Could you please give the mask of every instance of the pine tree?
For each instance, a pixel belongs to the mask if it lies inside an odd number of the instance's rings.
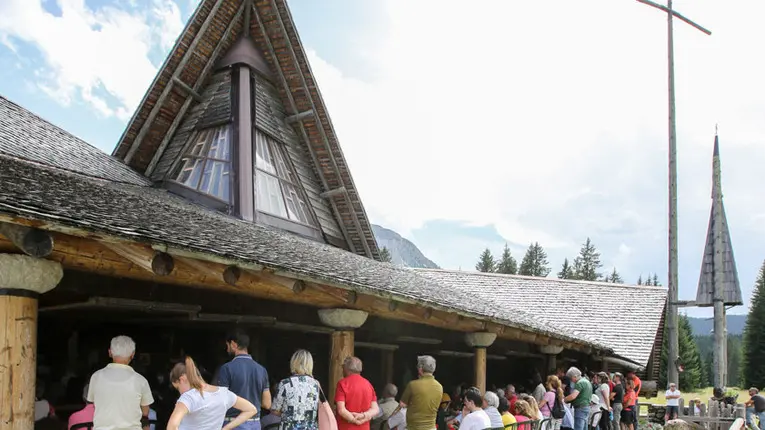
[[[653,276],[652,281],[652,285],[655,286],[660,286],[661,284],[658,279],[658,277],[656,273]]]
[[[743,348],[743,372],[744,386],[759,387],[765,386],[765,352],[765,318],[765,262],[763,262],[755,286],[750,304],[750,308],[746,322],[744,333]]]
[[[687,316],[680,314],[678,320],[678,334],[680,362],[684,368],[684,371],[679,373],[679,379],[678,384],[680,390],[693,391],[701,387],[703,373],[701,356],[695,340],[693,336],[690,321]],[[660,367],[659,384],[660,387],[666,387],[668,382],[676,382],[674,381],[667,381],[667,361],[668,339],[666,333],[666,326],[665,324],[664,337],[664,344],[662,350]]]
[[[519,270],[519,274],[529,276],[546,277],[550,271],[549,264],[546,253],[540,244],[537,242],[531,244],[523,258]]]
[[[383,247],[380,251],[379,256],[380,254],[380,261],[385,262],[391,262],[391,255],[387,247]]]
[[[576,257],[574,261],[574,268],[576,279],[592,281],[598,280],[601,276],[597,270],[603,266],[600,260],[600,254],[592,243],[589,237],[588,237],[580,250],[579,256]]]
[[[557,277],[560,279],[574,279],[574,274],[573,269],[569,262],[567,258],[565,258],[560,272],[558,272]]]
[[[620,284],[624,282],[622,278],[617,271],[615,267],[611,274],[604,277],[604,281],[607,282],[614,283],[618,283]]]
[[[496,267],[496,272],[504,274],[517,274],[518,268],[516,260],[512,256],[509,248],[507,244],[505,244],[502,255]]]
[[[643,285],[643,283],[642,274],[641,274],[638,279],[637,281],[637,285]]]
[[[475,267],[477,271],[484,272],[494,272],[496,268],[496,262],[489,249],[487,247],[482,253],[479,258],[479,260]]]

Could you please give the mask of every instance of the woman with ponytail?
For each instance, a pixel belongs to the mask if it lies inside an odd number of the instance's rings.
[[[187,356],[184,363],[177,363],[173,368],[170,374],[170,380],[173,386],[181,394],[167,425],[167,430],[221,430],[229,430],[234,429],[253,417],[257,412],[255,406],[247,400],[237,396],[226,388],[209,385],[203,379],[192,358]],[[242,412],[233,420],[223,425],[226,412],[231,406]]]

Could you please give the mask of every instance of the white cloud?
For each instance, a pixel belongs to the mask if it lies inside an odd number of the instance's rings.
[[[88,7],[83,0],[59,0],[60,17],[50,13],[43,8],[40,0],[6,0],[0,3],[0,40],[18,40],[35,45],[44,59],[37,85],[56,100],[66,105],[77,99],[89,104],[99,115],[120,117],[124,121],[132,114],[158,69],[149,59],[149,53],[157,42],[166,51],[172,44],[183,26],[177,5],[169,0],[151,0],[150,6],[131,12],[107,6],[95,10]]]

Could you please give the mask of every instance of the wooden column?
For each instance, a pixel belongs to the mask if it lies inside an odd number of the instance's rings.
[[[476,347],[474,357],[474,382],[475,386],[479,389],[482,394],[485,393],[486,387],[486,370],[487,358],[486,360],[487,349],[483,347]]]
[[[390,383],[393,383],[394,371],[394,364],[395,350],[382,350],[382,373],[383,385]]]
[[[36,377],[37,323],[38,296],[54,288],[63,276],[63,271],[58,263],[21,255],[0,254],[0,430],[32,430],[34,426],[34,410]]]
[[[497,336],[496,333],[484,332],[477,332],[475,333],[470,333],[465,335],[465,340],[468,345],[469,346],[474,348],[474,384],[481,392],[483,394],[486,388],[486,376],[487,372],[486,367],[487,359],[486,361],[487,349],[495,340]]]
[[[332,332],[331,337],[330,362],[329,383],[329,399],[331,404],[334,404],[335,393],[337,384],[343,377],[343,370],[342,366],[345,359],[354,355],[354,332],[351,330],[340,330]]]
[[[344,360],[354,355],[354,329],[361,327],[366,320],[368,316],[367,312],[351,309],[320,309],[318,312],[320,320],[326,325],[335,329],[331,335],[329,373],[328,389],[329,393],[329,402],[334,408],[334,402],[336,386],[339,380],[343,378],[342,365]]]

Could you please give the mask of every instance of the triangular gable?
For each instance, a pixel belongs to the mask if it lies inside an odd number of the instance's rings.
[[[719,154],[719,139],[715,136],[713,156],[713,178],[712,207],[710,213],[707,235],[697,293],[696,306],[712,306],[714,297],[716,271],[720,270],[722,274],[723,296],[725,305],[741,305],[743,302],[727,219],[722,199],[721,182],[721,172]],[[715,255],[719,250],[722,254],[722,267],[716,267],[715,260]],[[719,233],[721,237],[721,250],[716,249],[716,239]],[[717,230],[716,220],[720,220],[721,230]]]
[[[331,213],[343,232],[349,250],[359,254],[379,259],[378,249],[369,221],[338,142],[324,102],[319,92],[285,0],[273,0],[253,2],[246,0],[202,0],[157,75],[112,154],[136,170],[151,176],[163,158],[164,154],[187,114],[200,99],[199,94],[204,91],[212,78],[214,71],[242,34],[243,21],[249,19],[251,36],[272,72],[272,82],[278,93],[284,108],[290,116],[311,111],[312,115],[303,115],[296,121],[290,121],[293,134],[297,135],[302,151],[311,155],[308,161],[316,178],[314,182],[319,193],[332,207]]]

